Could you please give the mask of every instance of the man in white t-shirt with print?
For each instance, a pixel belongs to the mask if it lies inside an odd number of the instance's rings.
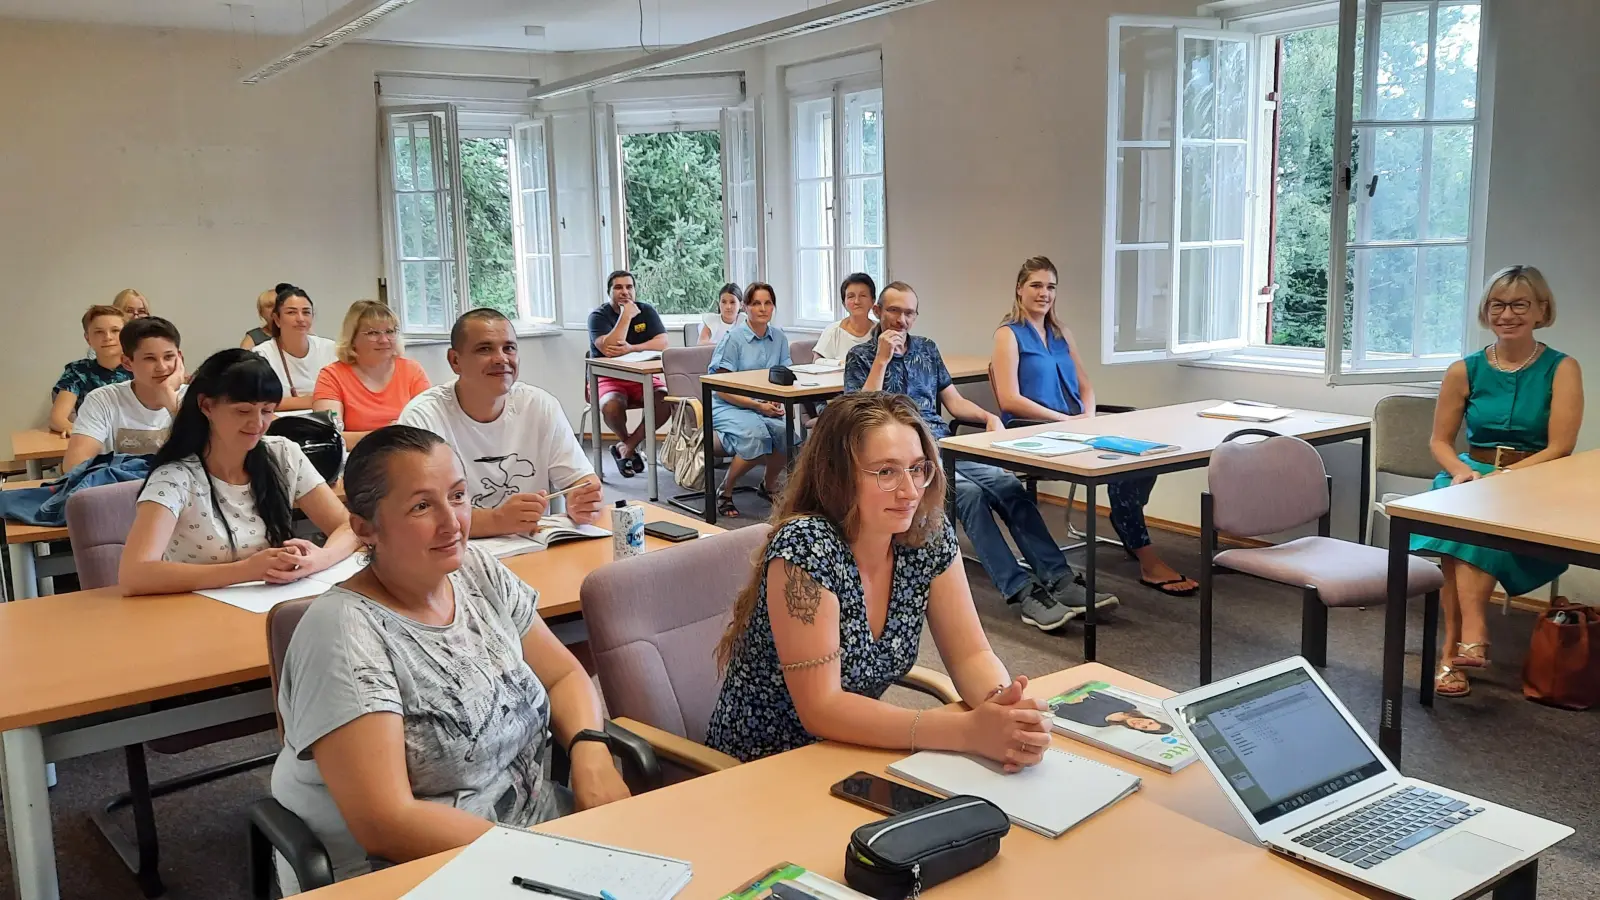
[[[179,331],[166,319],[152,316],[130,320],[122,330],[123,365],[133,373],[133,380],[96,388],[86,396],[79,412],[62,462],[65,472],[101,453],[114,452],[143,455],[154,454],[166,439],[185,389],[185,375]]]
[[[517,380],[519,371],[518,341],[512,324],[502,313],[482,307],[461,315],[452,328],[448,361],[458,378],[452,383],[435,386],[414,397],[402,411],[398,423],[423,428],[442,436],[462,457],[473,511],[471,537],[533,533],[549,505],[548,495],[582,483],[581,487],[566,496],[566,513],[579,524],[595,523],[602,514],[602,487],[558,401],[548,392]]]

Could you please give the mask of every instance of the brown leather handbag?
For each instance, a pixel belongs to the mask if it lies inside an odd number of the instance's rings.
[[[1564,598],[1557,598],[1556,602],[1542,614],[1535,625],[1523,673],[1525,697],[1536,702],[1570,710],[1584,710],[1600,704],[1600,609],[1570,603]]]

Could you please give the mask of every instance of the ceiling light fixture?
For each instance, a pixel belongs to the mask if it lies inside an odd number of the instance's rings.
[[[353,0],[302,34],[286,52],[257,69],[241,81],[245,85],[259,84],[290,68],[337,45],[370,27],[389,14],[411,4],[415,0]]]
[[[646,73],[715,54],[748,48],[859,21],[930,1],[926,0],[839,0],[826,5],[743,29],[665,50],[533,89],[528,94],[530,100],[543,100],[627,80]]]

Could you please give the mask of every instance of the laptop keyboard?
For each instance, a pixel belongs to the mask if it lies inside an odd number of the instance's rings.
[[[1486,809],[1423,788],[1408,787],[1375,803],[1346,814],[1294,838],[1292,842],[1310,850],[1351,864],[1362,869],[1369,869],[1483,812]]]

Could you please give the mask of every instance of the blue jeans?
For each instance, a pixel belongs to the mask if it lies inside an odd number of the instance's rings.
[[[1036,505],[1019,479],[1005,470],[971,461],[961,461],[956,464],[955,505],[958,517],[976,551],[981,564],[1003,597],[1010,600],[1022,593],[1033,580],[1017,561],[998,526],[995,513],[1006,523],[1016,544],[1040,584],[1048,587],[1072,573],[1069,563],[1057,545]]]
[[[1124,546],[1131,553],[1151,544],[1143,509],[1150,499],[1156,480],[1152,477],[1112,483],[1106,487],[1110,504],[1110,521]]]

